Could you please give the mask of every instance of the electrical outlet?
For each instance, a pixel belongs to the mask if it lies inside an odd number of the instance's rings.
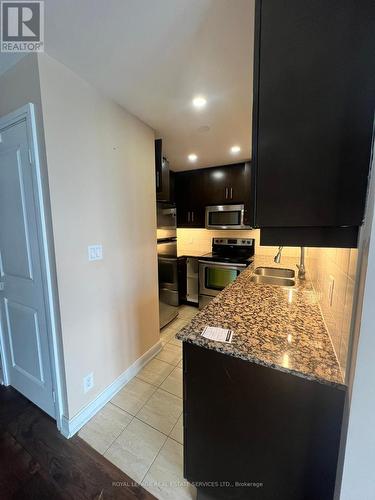
[[[89,246],[88,247],[88,257],[89,261],[103,260],[103,250],[102,245],[91,245]]]
[[[333,301],[334,289],[334,285],[335,281],[334,276],[330,275],[329,277],[328,286],[328,302],[330,306],[331,307],[332,307]]]
[[[86,393],[93,388],[94,384],[94,374],[92,373],[90,373],[84,377],[83,380],[83,387],[84,393]]]

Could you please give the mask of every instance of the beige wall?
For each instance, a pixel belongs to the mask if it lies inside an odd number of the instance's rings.
[[[346,371],[348,350],[350,333],[350,325],[352,313],[355,277],[357,257],[357,249],[323,248],[309,248],[307,252],[307,269],[312,280],[317,293],[323,315],[335,349],[335,351],[344,375]]]
[[[143,354],[159,341],[157,287],[157,262],[155,237],[154,134],[150,128],[111,101],[103,97],[91,86],[58,62],[43,54],[39,58],[40,77],[53,224],[67,386],[69,418],[73,416],[99,394]],[[87,246],[91,244],[103,244],[103,261],[88,262]],[[83,391],[83,376],[94,372],[95,387],[86,394]]]

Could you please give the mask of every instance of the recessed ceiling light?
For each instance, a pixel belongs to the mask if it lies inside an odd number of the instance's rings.
[[[191,154],[189,154],[188,157],[189,161],[194,162],[198,159],[197,155],[193,153]]]
[[[236,145],[235,145],[233,146],[232,146],[230,150],[232,154],[236,154],[240,152],[241,150],[240,146]]]
[[[201,96],[197,96],[195,97],[194,97],[192,102],[194,107],[198,109],[201,109],[205,107],[207,103],[207,101],[205,97]]]

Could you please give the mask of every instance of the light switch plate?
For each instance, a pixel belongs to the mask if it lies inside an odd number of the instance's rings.
[[[102,245],[92,245],[88,246],[88,260],[91,261],[102,260],[103,258],[103,250]]]

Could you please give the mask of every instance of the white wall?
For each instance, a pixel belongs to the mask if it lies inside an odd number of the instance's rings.
[[[347,431],[346,449],[342,467],[343,471],[340,500],[373,500],[375,496],[374,467],[375,461],[375,430],[374,426],[375,404],[375,337],[374,332],[375,314],[375,220],[373,216],[375,207],[375,157],[373,157],[372,166],[372,172],[364,227],[361,232],[361,241],[359,249],[359,277],[356,292],[358,298],[354,320],[354,343],[350,370],[349,393],[351,397]]]
[[[40,78],[55,248],[67,387],[69,418],[73,416],[91,401],[143,354],[159,341],[157,286],[156,223],[154,173],[154,133],[149,127],[100,94],[91,86],[58,62],[44,54],[39,57]],[[103,244],[104,260],[88,263],[87,246],[98,243]],[[83,376],[94,372],[95,386],[87,395],[83,391]]]

